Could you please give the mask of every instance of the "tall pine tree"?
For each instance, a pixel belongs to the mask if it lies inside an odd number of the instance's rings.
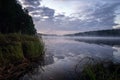
[[[31,16],[29,15],[27,10],[23,10],[21,6],[18,4],[16,0],[0,0],[0,33],[6,34],[9,33],[18,33],[31,35],[35,35],[36,33],[36,29],[34,27],[33,21]]]

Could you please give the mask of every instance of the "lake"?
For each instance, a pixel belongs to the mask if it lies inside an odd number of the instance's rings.
[[[43,63],[45,65],[41,66],[40,66],[33,71],[28,73],[21,78],[20,80],[76,80],[78,76],[78,75],[76,72],[77,70],[78,72],[82,70],[84,64],[90,60],[86,58],[91,58],[95,60],[113,61],[115,63],[120,63],[120,38],[118,37],[72,37],[54,36],[43,36],[43,40],[45,44],[46,52]]]

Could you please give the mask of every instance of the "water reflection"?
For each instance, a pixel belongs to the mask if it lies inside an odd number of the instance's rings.
[[[115,38],[111,37],[104,37],[106,38],[102,37],[95,37],[91,38],[90,37],[86,38],[75,38],[74,40],[76,41],[89,43],[94,44],[96,44],[101,45],[99,44],[112,46],[116,45],[120,45],[120,38],[116,37]]]
[[[77,76],[76,73],[76,69],[75,69],[77,64],[81,64],[80,65],[77,69],[81,70],[82,69],[82,65],[86,62],[84,61],[80,62],[80,60],[86,57],[90,57],[95,59],[98,60],[108,60],[116,62],[120,62],[120,46],[119,38],[89,38],[71,37],[52,37],[46,36],[48,37],[43,37],[44,41],[45,41],[45,45],[47,50],[46,51],[45,62],[45,66],[37,68],[37,70],[31,74],[31,73],[25,75],[21,80],[76,80]]]
[[[120,63],[120,47],[116,46],[115,46],[112,48],[116,50],[113,52],[114,61],[118,63]]]

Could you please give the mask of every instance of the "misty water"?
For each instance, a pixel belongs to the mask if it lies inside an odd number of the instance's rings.
[[[81,71],[83,67],[82,65],[83,65],[85,61],[81,62],[82,59],[88,57],[93,58],[96,60],[101,60],[112,61],[115,63],[119,63],[120,61],[120,38],[118,37],[66,37],[58,36],[60,37],[54,36],[43,36],[43,40],[45,43],[46,51],[43,63],[45,64],[42,66],[40,66],[33,71],[26,74],[21,80],[76,80],[76,79],[78,76],[79,75],[75,72],[77,71]],[[76,65],[80,65],[77,67],[76,69]]]

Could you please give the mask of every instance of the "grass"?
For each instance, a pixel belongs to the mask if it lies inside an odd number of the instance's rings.
[[[18,78],[30,70],[40,63],[37,63],[42,60],[44,52],[44,44],[41,38],[36,37],[38,36],[33,36],[17,34],[0,34],[0,80],[18,80]]]
[[[44,53],[44,45],[42,39],[39,39],[39,38],[35,36],[31,36],[18,34],[0,34],[0,66],[8,65],[9,64],[13,64],[19,62],[20,62],[25,59],[29,59],[30,60],[34,59],[38,57],[41,57]]]
[[[96,62],[93,64],[87,64],[84,68],[80,75],[79,80],[120,80],[120,63],[116,64],[115,65],[112,61],[106,62],[102,61],[100,62]]]
[[[24,55],[21,47],[22,47],[21,43],[19,42],[15,42],[11,44],[7,44],[0,46],[0,62],[1,66],[4,65],[8,64],[9,63],[13,63],[17,61],[18,63],[18,61],[22,61],[24,59]]]
[[[39,57],[43,55],[44,51],[44,47],[43,43],[32,41],[26,41],[22,43],[23,49],[23,53],[26,53],[24,54],[25,56],[26,57],[30,59]]]

